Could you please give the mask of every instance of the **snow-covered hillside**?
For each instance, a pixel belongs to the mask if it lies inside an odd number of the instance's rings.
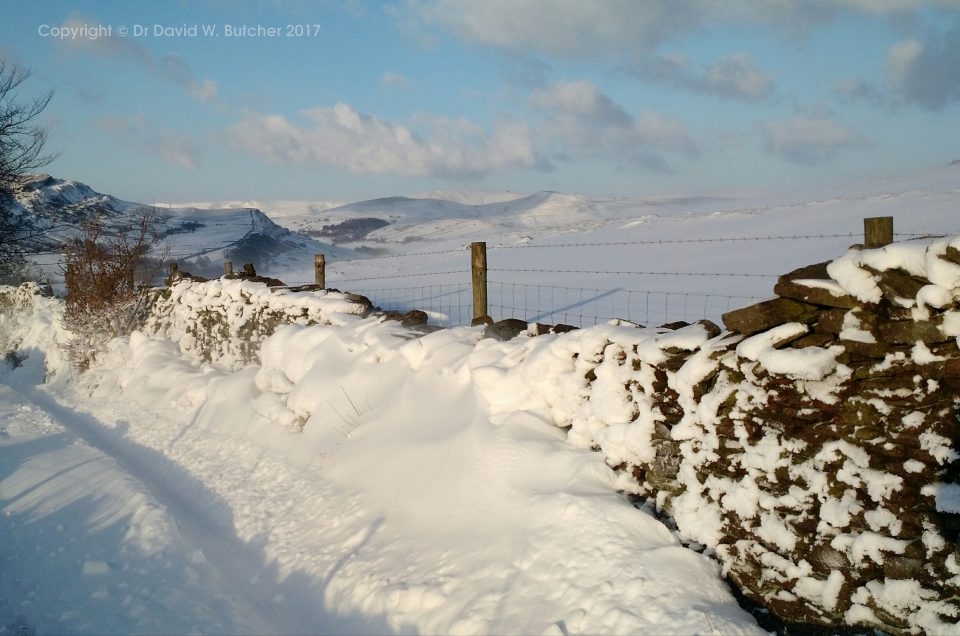
[[[185,206],[151,206],[119,200],[113,196],[101,194],[84,184],[43,175],[35,175],[24,180],[16,194],[16,212],[23,224],[47,230],[45,241],[50,253],[37,258],[49,275],[57,276],[58,245],[66,238],[75,234],[80,223],[96,214],[101,214],[108,226],[120,226],[127,219],[151,209],[157,214],[157,230],[161,237],[161,247],[169,249],[169,259],[180,262],[181,269],[204,275],[218,275],[222,273],[224,260],[236,261],[238,268],[244,262],[251,262],[261,269],[268,269],[279,274],[292,270],[301,271],[312,262],[314,254],[324,252],[330,260],[352,257],[352,252],[298,234],[278,225],[256,207],[219,207],[207,209]]]
[[[602,323],[611,318],[624,318],[647,324],[718,317],[726,311],[769,296],[776,277],[787,271],[836,256],[852,244],[862,242],[864,217],[893,216],[897,240],[926,235],[948,235],[960,231],[960,166],[952,165],[916,174],[819,190],[798,188],[793,192],[613,199],[547,192],[524,196],[441,193],[422,198],[390,197],[325,209],[319,204],[282,202],[278,221],[299,232],[316,232],[358,219],[381,221],[382,228],[368,222],[369,234],[339,244],[359,251],[365,257],[341,261],[327,268],[327,282],[330,287],[368,294],[374,302],[390,308],[427,310],[438,325],[463,324],[470,322],[469,242],[487,242],[491,316],[581,325]],[[311,270],[290,275],[301,282],[313,280]],[[272,215],[273,204],[261,201],[265,213]]]

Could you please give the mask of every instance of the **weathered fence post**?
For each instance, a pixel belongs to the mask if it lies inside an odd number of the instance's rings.
[[[322,289],[326,289],[325,280],[325,255],[319,253],[315,255],[314,265],[315,269],[315,285]]]
[[[876,217],[864,218],[864,226],[865,246],[869,248],[876,248],[885,246],[893,242],[893,217],[888,216],[886,217]]]
[[[486,242],[473,242],[471,245],[471,259],[472,281],[473,303],[473,319],[475,320],[488,315],[487,296],[487,267],[486,246]]]
[[[233,269],[233,265],[232,261],[224,261],[224,276],[230,276],[234,273]]]

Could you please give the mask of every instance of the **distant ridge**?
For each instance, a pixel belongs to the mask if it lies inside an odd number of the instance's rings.
[[[321,252],[330,260],[352,257],[353,252],[293,232],[277,224],[259,209],[247,207],[212,209],[144,205],[123,200],[96,191],[81,182],[57,178],[46,174],[25,176],[14,192],[15,207],[14,213],[23,227],[39,229],[46,233],[45,248],[55,254],[63,241],[79,231],[80,224],[100,213],[108,225],[117,226],[139,210],[154,210],[157,214],[163,242],[170,246],[170,259],[180,262],[181,268],[205,276],[222,275],[223,261],[252,262],[262,271],[276,275],[291,269],[302,271],[312,264],[314,254]]]

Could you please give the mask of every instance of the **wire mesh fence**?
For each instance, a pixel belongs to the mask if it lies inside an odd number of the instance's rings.
[[[690,322],[705,318],[717,320],[723,312],[761,300],[759,297],[645,290],[585,288],[492,281],[489,285],[489,306],[494,317],[498,316],[523,319],[529,322],[560,323],[581,327],[605,323],[616,318],[651,326],[656,326],[678,321]]]
[[[716,321],[727,311],[759,301],[760,297],[664,291],[571,287],[494,281],[488,282],[488,310],[493,319],[513,318],[548,324],[565,324],[580,327],[602,324],[614,319],[621,319],[650,326],[657,326],[681,320],[691,322],[705,318]],[[372,288],[350,288],[353,292],[367,296],[375,306],[386,311],[405,312],[416,309],[426,312],[431,324],[446,327],[469,325],[473,316],[471,284],[458,284]]]
[[[748,279],[760,281],[775,280],[780,274],[755,272],[693,271],[651,271],[635,269],[559,269],[524,267],[486,266],[486,243],[473,243],[484,246],[483,275],[487,313],[494,320],[513,318],[549,324],[565,324],[581,327],[605,323],[619,318],[651,327],[681,321],[691,322],[705,318],[719,322],[723,313],[764,300],[760,296],[702,293],[702,289],[713,289],[715,284],[690,284],[700,292],[678,290],[668,291],[600,286],[614,280],[631,280],[630,286],[643,286],[642,278],[663,277],[685,280]],[[405,271],[401,264],[387,266],[384,271],[333,277],[336,286],[368,297],[374,305],[384,310],[403,313],[413,310],[426,311],[431,324],[446,327],[469,325],[475,315],[473,304],[477,263],[472,263],[474,271],[448,268],[443,271]],[[641,245],[664,245],[812,240],[817,241],[858,238],[863,235],[852,233],[824,234],[809,234],[687,238],[593,242],[567,242],[490,246],[494,250],[598,248]],[[468,259],[471,245],[460,248],[375,256],[358,259],[367,262],[389,259],[397,260],[459,254]],[[584,278],[603,277],[595,288],[541,284],[537,279],[553,281],[571,278],[577,282]],[[425,279],[444,280],[442,284],[410,286],[390,286],[395,279]],[[930,233],[898,232],[884,238],[889,243],[895,236],[904,239],[934,237]],[[752,283],[734,285],[733,289],[749,292],[758,287]],[[501,280],[489,281],[486,272],[495,273]]]

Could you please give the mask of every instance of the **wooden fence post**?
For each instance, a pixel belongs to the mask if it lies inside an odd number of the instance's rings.
[[[224,264],[224,275],[228,276],[233,275],[234,271],[233,270],[233,265],[232,261],[225,261]]]
[[[488,315],[487,296],[487,267],[486,246],[486,242],[473,242],[471,245],[471,259],[472,281],[473,303],[473,319],[475,320]]]
[[[326,289],[325,280],[325,255],[317,253],[315,256],[314,264],[315,268],[315,285],[322,289]]]
[[[893,217],[888,216],[886,217],[876,217],[864,218],[864,226],[865,246],[869,248],[880,248],[893,242]]]

